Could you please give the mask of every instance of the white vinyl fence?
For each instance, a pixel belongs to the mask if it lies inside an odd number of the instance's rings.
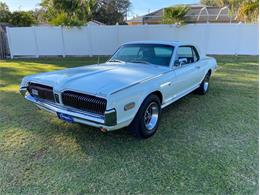
[[[117,47],[123,43],[130,41],[145,40],[159,40],[184,41],[198,45],[203,54],[245,55],[259,55],[258,46],[258,24],[189,24],[180,27],[173,25],[151,25],[129,26],[113,25],[115,26],[88,26],[79,28],[51,27],[23,27],[7,28],[7,32],[11,55],[11,58],[21,56],[54,56],[58,55],[65,56],[109,55],[113,54]]]

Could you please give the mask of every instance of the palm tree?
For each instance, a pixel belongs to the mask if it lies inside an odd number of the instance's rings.
[[[42,0],[41,6],[47,10],[47,17],[50,23],[55,25],[74,26],[79,26],[83,25],[89,21],[91,17],[91,8],[94,4],[94,0],[46,0]]]
[[[188,12],[190,8],[185,6],[175,6],[177,7],[172,7],[164,9],[164,15],[162,19],[162,22],[165,24],[177,24],[181,25],[181,24],[185,23],[184,18],[187,13]]]
[[[242,4],[238,10],[238,13],[237,18],[241,21],[248,23],[248,22],[251,23],[256,22],[258,21],[259,9],[259,1],[257,0],[255,1],[247,1]]]

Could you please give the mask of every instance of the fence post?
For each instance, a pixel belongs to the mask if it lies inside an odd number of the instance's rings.
[[[6,27],[7,32],[8,46],[9,44],[10,56],[12,60],[14,58],[13,51],[12,43],[11,39],[11,35],[9,27]]]
[[[120,42],[119,39],[119,26],[117,22],[116,27],[116,34],[117,32],[116,37],[116,47],[118,48],[120,43],[118,42]]]
[[[90,52],[89,56],[92,57],[93,56],[93,52],[92,37],[92,31],[91,26],[93,25],[87,25],[86,29],[87,28],[88,29],[88,33],[89,47]]]
[[[205,49],[205,55],[209,54],[208,53],[208,49],[209,39],[210,35],[209,37],[210,31],[210,23],[206,23],[205,26],[206,24],[205,33],[205,37],[204,35],[205,39],[204,38],[205,44],[204,42],[205,46],[204,44]]]
[[[150,39],[149,32],[149,26],[146,22],[146,24],[144,24],[144,31],[145,33],[144,34],[145,40],[149,40]]]
[[[36,58],[39,58],[39,48],[37,38],[36,26],[31,27],[33,28],[33,32],[35,44],[36,52]]]
[[[240,25],[242,24],[239,23],[237,24],[236,25],[236,43],[235,48],[234,55],[237,55],[235,56],[239,55],[240,51],[239,53],[240,45],[240,41],[239,40],[241,35],[240,34]]]
[[[61,33],[62,47],[62,57],[65,58],[66,56],[66,55],[65,49],[66,51],[65,47],[64,36],[64,30],[63,26],[60,27]]]

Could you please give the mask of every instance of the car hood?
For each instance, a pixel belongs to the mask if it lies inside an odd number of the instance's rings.
[[[138,64],[132,63],[116,64],[107,63],[103,64],[93,65],[84,66],[76,68],[70,68],[58,71],[43,73],[31,76],[29,80],[31,82],[48,85],[53,87],[55,91],[61,91],[70,90],[95,95],[106,96],[114,92],[137,83],[151,78],[156,76],[162,73],[169,71],[168,67],[146,64]]]

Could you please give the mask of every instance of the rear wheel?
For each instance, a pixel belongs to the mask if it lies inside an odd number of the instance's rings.
[[[131,133],[136,137],[142,138],[146,138],[150,137],[156,133],[159,123],[161,112],[161,104],[160,100],[157,96],[152,94],[145,99],[140,108],[138,112],[132,122],[129,126],[128,128]]]
[[[200,83],[200,87],[195,91],[199,94],[202,95],[204,95],[208,92],[209,88],[209,82],[211,73],[209,71],[204,78],[201,84]]]

